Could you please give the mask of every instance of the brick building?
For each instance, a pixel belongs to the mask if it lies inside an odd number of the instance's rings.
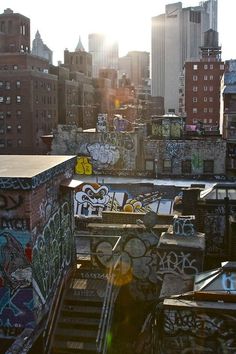
[[[6,10],[0,17],[1,27],[6,29],[3,36],[4,41],[0,43],[0,146],[0,154],[43,154],[48,152],[47,146],[42,141],[41,136],[52,133],[52,129],[56,127],[58,118],[57,99],[57,77],[49,74],[49,61],[29,54],[30,48],[30,20],[22,15],[13,13],[11,10]]]
[[[214,129],[218,130],[220,118],[220,101],[219,97],[220,93],[220,81],[224,71],[224,64],[221,60],[221,47],[218,46],[218,32],[209,29],[205,34],[204,42],[204,46],[200,48],[201,58],[196,60],[186,61],[184,66],[185,74],[185,102],[186,124],[189,125],[196,125],[201,123],[206,127],[204,128],[210,130]]]
[[[73,156],[15,156],[1,155],[0,160],[0,293],[1,302],[0,307],[0,336],[1,340],[14,338],[25,329],[35,329],[45,324],[43,319],[48,316],[48,312],[54,300],[53,296],[63,278],[68,272],[74,259],[75,249],[74,245],[72,192],[68,189],[63,189],[62,184],[72,178],[75,161]]]

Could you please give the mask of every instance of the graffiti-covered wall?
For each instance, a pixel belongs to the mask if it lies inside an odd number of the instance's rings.
[[[87,183],[83,183],[76,189],[75,196],[74,211],[76,216],[83,218],[90,218],[97,217],[101,218],[103,210],[104,211],[129,212],[146,213],[150,211],[158,212],[160,214],[170,214],[173,212],[174,200],[177,195],[181,192],[182,187],[168,186],[156,186],[151,183],[149,184],[134,184],[130,185],[124,184],[116,185],[93,183]]]
[[[136,170],[137,144],[137,133],[131,133],[103,132],[100,133],[90,132],[81,132],[74,126],[65,126],[59,125],[58,129],[54,133],[54,137],[52,145],[52,155],[61,154],[69,155],[70,154],[85,157],[90,157],[92,168],[95,172],[104,171],[109,171],[118,169],[129,170]]]
[[[206,139],[188,140],[146,140],[144,146],[146,160],[151,160],[155,161],[156,174],[167,174],[171,172],[174,175],[205,175],[203,174],[212,175],[218,175],[225,174],[226,142],[219,138],[217,139]],[[207,161],[211,161],[213,165],[213,169],[212,173],[207,167]],[[165,161],[169,161],[168,169],[165,169]],[[184,169],[183,162],[187,160],[187,165]]]
[[[212,309],[209,309],[205,303],[206,308],[202,305],[200,309],[201,302],[199,302],[198,307],[194,309],[194,305],[189,301],[183,301],[188,309],[181,308],[179,305],[179,308],[165,308],[164,310],[162,322],[160,324],[158,336],[158,348],[156,352],[160,354],[169,354],[176,353],[180,354],[185,353],[221,353],[234,354],[236,346],[236,324],[235,307],[231,310],[227,309],[228,306],[220,306],[220,304],[215,303],[211,303]],[[158,319],[161,319],[160,314]]]
[[[73,226],[73,199],[71,191],[61,193],[60,186],[61,182],[72,177],[75,159],[66,157],[64,163],[47,164],[47,157],[41,157],[42,173],[28,178],[14,177],[10,178],[0,177],[0,337],[14,337],[25,328],[33,328],[46,312],[50,306],[51,296],[55,288],[60,272],[70,264],[74,255]],[[30,172],[25,171],[23,162],[22,167],[25,175]]]

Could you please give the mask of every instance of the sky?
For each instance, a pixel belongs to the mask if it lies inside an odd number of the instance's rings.
[[[87,52],[88,50],[88,33],[104,33],[119,41],[119,55],[124,56],[130,51],[134,50],[151,52],[151,18],[165,12],[165,5],[170,3],[179,2],[168,0],[68,0],[67,1],[45,0],[36,1],[31,0],[0,0],[0,13],[3,13],[6,8],[10,8],[16,13],[20,13],[31,19],[31,40],[34,39],[36,31],[39,30],[43,41],[53,52],[53,62],[56,66],[59,60],[63,62],[64,50],[66,48],[70,51],[74,51],[79,40],[79,35]],[[235,32],[234,25],[236,10],[236,0],[218,0],[218,21],[219,43],[222,47],[222,60],[236,59],[236,46],[233,36]],[[183,7],[194,6],[198,5],[201,0],[182,0]]]

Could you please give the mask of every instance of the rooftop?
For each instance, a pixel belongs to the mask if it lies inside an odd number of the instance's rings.
[[[0,178],[31,178],[43,172],[55,167],[72,159],[75,156],[52,156],[46,155],[48,156],[42,155],[0,155]]]

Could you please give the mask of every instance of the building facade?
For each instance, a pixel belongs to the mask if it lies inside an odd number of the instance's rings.
[[[200,123],[204,125],[205,129],[214,130],[212,129],[218,130],[220,121],[220,98],[219,100],[220,93],[221,79],[224,72],[224,64],[221,60],[221,47],[218,46],[218,33],[212,30],[208,30],[205,34],[204,46],[200,47],[201,53],[201,58],[193,61],[186,61],[184,67],[185,91],[185,106],[186,124],[191,125],[195,125]]]
[[[152,73],[152,96],[162,96],[165,100],[165,112],[168,113],[168,111],[178,113],[179,103],[179,78],[181,74],[184,62],[191,59],[199,57],[199,48],[203,43],[203,35],[210,27],[209,15],[203,4],[199,6],[186,8],[182,8],[182,2],[166,5],[165,14],[160,15],[152,18],[152,55],[151,59]]]
[[[96,79],[99,75],[99,70],[103,68],[110,68],[118,70],[118,61],[119,53],[118,55],[119,50],[118,43],[115,41],[111,42],[104,34],[97,33],[89,34],[88,43],[89,41],[89,52],[92,56],[93,67],[92,76]]]
[[[53,58],[53,53],[44,43],[40,35],[39,31],[37,31],[34,39],[32,43],[32,54],[48,60],[50,64],[52,64]]]
[[[0,15],[0,22],[2,27],[5,31],[4,35],[5,41],[5,45],[1,47],[0,56],[0,154],[43,154],[48,152],[47,146],[43,142],[41,137],[45,135],[50,134],[57,124],[58,115],[57,102],[57,77],[49,74],[49,62],[45,59],[40,58],[29,54],[30,48],[30,20],[24,16],[19,14],[15,14],[12,10],[7,9],[4,13]]]

